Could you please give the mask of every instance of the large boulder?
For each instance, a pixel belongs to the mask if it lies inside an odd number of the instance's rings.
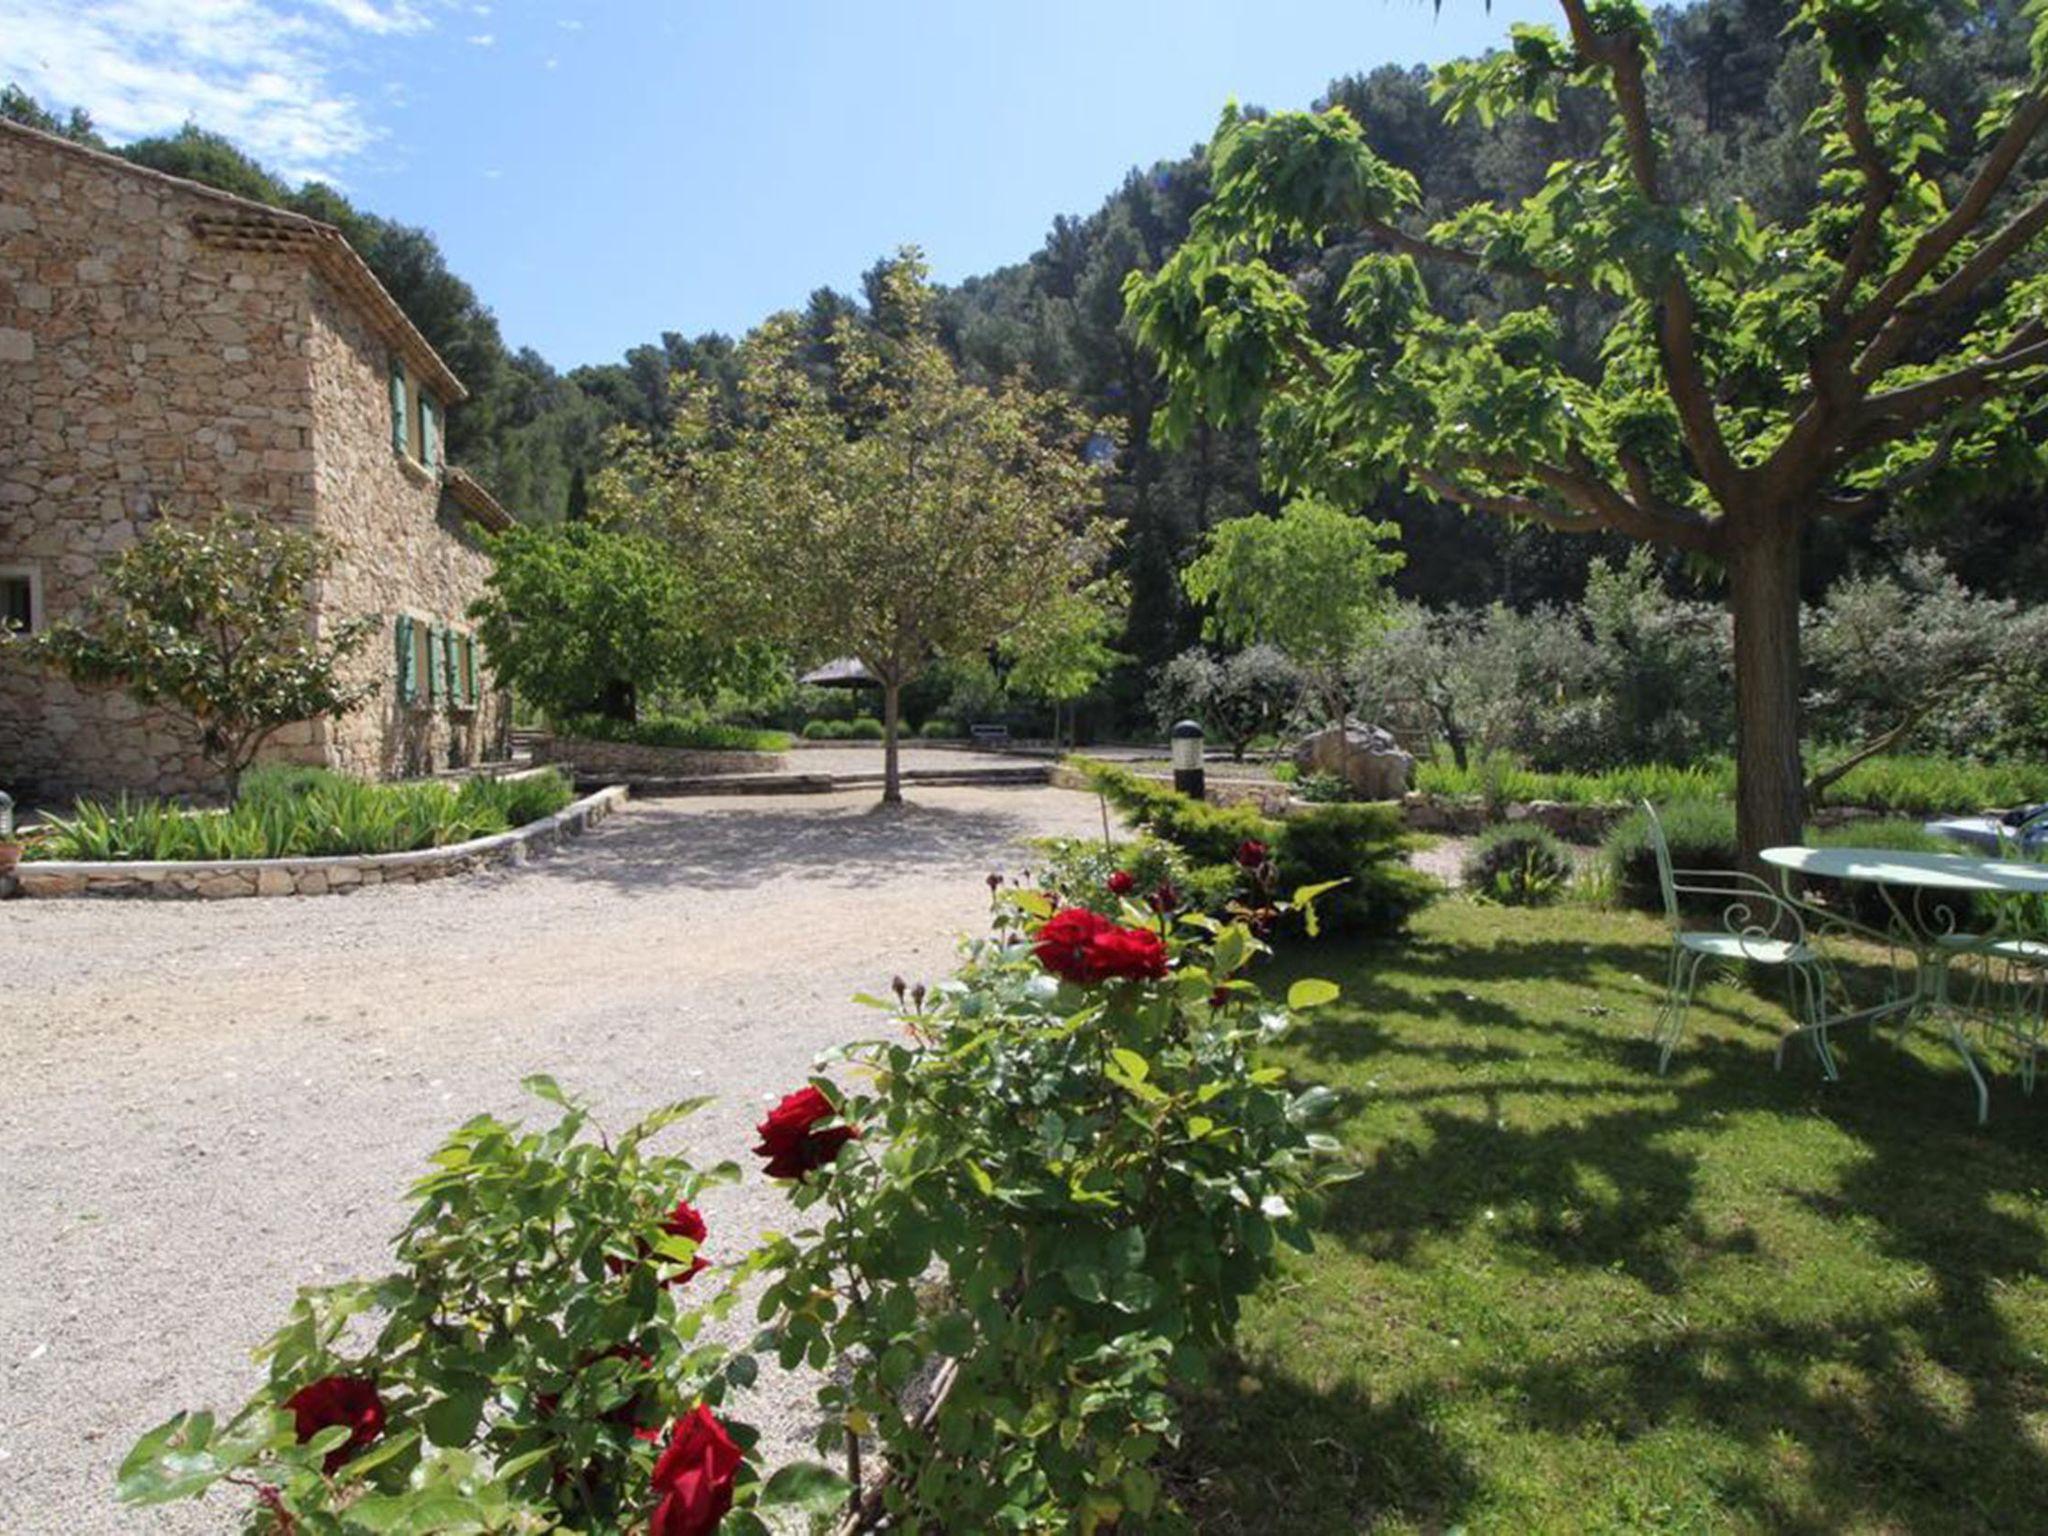
[[[1353,720],[1321,731],[1302,739],[1293,752],[1293,762],[1301,775],[1332,774],[1344,780],[1356,800],[1395,800],[1406,794],[1413,786],[1416,759],[1401,747],[1393,735],[1382,728]]]

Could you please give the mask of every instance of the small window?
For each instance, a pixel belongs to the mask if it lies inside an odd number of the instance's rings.
[[[37,571],[31,567],[14,567],[0,566],[0,630],[21,633],[33,633],[40,629],[42,625],[40,584]]]

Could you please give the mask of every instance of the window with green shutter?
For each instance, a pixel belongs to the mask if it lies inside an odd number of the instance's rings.
[[[395,627],[398,694],[401,704],[411,704],[417,700],[419,684],[414,633],[414,620],[409,616],[401,614],[396,618]]]
[[[460,707],[464,701],[460,683],[459,656],[459,638],[453,630],[444,630],[442,637],[442,659],[446,676],[445,693],[451,707]]]
[[[465,699],[472,709],[477,705],[480,696],[479,681],[476,668],[475,637],[466,633],[462,642],[462,675]]]
[[[425,663],[427,674],[427,696],[431,704],[442,697],[441,634],[439,626],[429,625],[426,629],[426,646]]]
[[[439,449],[439,426],[438,411],[433,399],[421,391],[419,399],[421,434],[421,463],[430,470],[437,468]]]
[[[407,449],[407,384],[402,362],[393,357],[390,374],[391,418],[391,435],[394,451],[403,455]]]

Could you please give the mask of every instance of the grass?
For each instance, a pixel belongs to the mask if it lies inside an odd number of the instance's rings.
[[[82,802],[71,817],[48,817],[48,832],[29,845],[28,857],[41,860],[124,861],[217,861],[237,859],[381,854],[444,846],[526,825],[561,810],[574,796],[567,778],[555,770],[515,779],[471,778],[461,783],[368,783],[314,768],[259,768],[246,775],[238,804],[223,812],[191,811],[163,801],[120,799],[112,803]]]
[[[1782,1009],[1727,981],[1706,989],[1668,1079],[1658,1079],[1646,1040],[1665,937],[1649,919],[1574,908],[1503,910],[1456,899],[1422,913],[1408,942],[1304,949],[1287,967],[1341,981],[1346,996],[1286,1049],[1285,1064],[1344,1095],[1343,1141],[1361,1176],[1336,1192],[1318,1244],[1247,1310],[1234,1368],[1196,1407],[1176,1472],[1206,1531],[1982,1532],[2039,1529],[2048,1467],[2048,1100],[2024,1100],[2010,1074],[1995,1079],[1992,1123],[1976,1129],[1961,1064],[1932,1042],[1845,1037],[1843,1082],[1828,1087],[1804,1051],[1771,1069]]]

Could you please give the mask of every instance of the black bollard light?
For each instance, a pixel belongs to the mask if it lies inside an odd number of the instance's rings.
[[[1202,727],[1194,721],[1182,720],[1172,727],[1170,733],[1170,754],[1174,787],[1177,792],[1198,800],[1206,798],[1206,783],[1203,765],[1204,739]]]

